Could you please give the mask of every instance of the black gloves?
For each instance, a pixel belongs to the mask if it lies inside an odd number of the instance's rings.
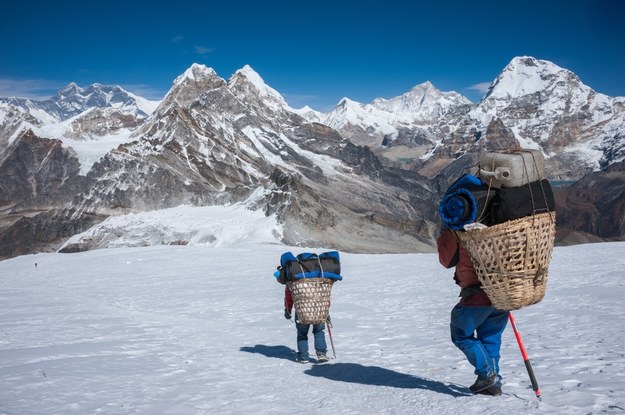
[[[291,318],[291,311],[285,308],[284,313],[284,317],[288,320],[292,319]]]

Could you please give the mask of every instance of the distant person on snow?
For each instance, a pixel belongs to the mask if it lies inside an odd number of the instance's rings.
[[[454,280],[461,288],[459,303],[452,309],[450,326],[452,342],[465,354],[468,360],[475,368],[477,379],[470,389],[473,393],[498,396],[502,394],[499,366],[501,341],[501,337],[508,320],[508,312],[495,309],[482,289],[468,252],[460,243],[454,232],[445,227],[437,240],[437,245],[440,263],[446,268],[455,267]]]
[[[297,357],[296,362],[304,364],[309,363],[309,355],[308,334],[310,330],[311,324],[303,324],[298,321],[297,314],[295,312],[295,319],[297,334]],[[319,324],[312,324],[312,331],[314,338],[314,346],[316,353],[318,363],[323,363],[328,361],[327,352],[327,346],[325,338],[325,323],[321,323]],[[293,307],[293,301],[291,293],[287,285],[285,286],[284,309],[284,317],[289,320],[291,319]]]

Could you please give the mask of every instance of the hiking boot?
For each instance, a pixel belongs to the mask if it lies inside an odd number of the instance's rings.
[[[496,384],[494,385],[486,388],[475,393],[480,394],[494,396],[500,396],[502,395],[502,391],[501,387]]]
[[[474,384],[468,388],[474,393],[481,393],[487,389],[491,387],[496,386],[500,389],[499,384],[499,376],[495,374],[491,374],[486,377],[478,376]]]
[[[296,360],[296,362],[301,364],[305,364],[309,363],[309,359],[305,358],[299,358],[299,356]]]
[[[329,361],[329,358],[324,354],[317,354],[317,362],[320,363],[324,363]]]

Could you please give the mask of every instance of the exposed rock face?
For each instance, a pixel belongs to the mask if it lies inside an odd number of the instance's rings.
[[[57,205],[71,199],[72,193],[78,190],[82,181],[78,179],[79,163],[73,151],[63,147],[60,140],[51,140],[38,137],[31,130],[23,133],[0,153],[0,206],[13,206],[13,208],[32,209]]]
[[[590,241],[605,240],[625,240],[625,161],[614,164],[604,172],[594,172],[587,175],[576,183],[566,188],[558,189],[557,200],[558,242],[565,243],[574,243],[586,240]]]
[[[9,145],[11,141],[15,139],[23,130],[25,125],[38,127],[42,125],[42,121],[36,118],[30,114],[13,105],[4,103],[0,101],[0,152]]]
[[[500,118],[494,118],[489,124],[486,130],[485,134],[482,138],[484,141],[484,145],[483,150],[487,152],[496,152],[502,149],[519,148],[521,146],[518,140],[510,129],[506,127]]]
[[[4,229],[0,232],[0,258],[6,258],[38,252],[53,252],[57,250],[62,242],[74,235],[92,227],[107,217],[94,215],[69,209],[53,209],[44,211],[34,216],[22,216],[11,226]]]
[[[89,137],[101,137],[113,133],[113,134],[123,129],[134,129],[143,123],[143,119],[124,113],[116,109],[107,108],[103,109],[99,108],[95,108],[84,113],[80,117],[73,119],[69,124],[63,136],[79,140]]]
[[[79,217],[68,221],[67,215],[57,217],[53,220],[45,218],[48,212],[71,201],[75,195],[89,187],[89,181],[83,176],[79,176],[80,165],[73,151],[62,146],[60,140],[52,140],[38,137],[31,131],[25,131],[7,147],[0,152],[0,258],[4,258],[40,250],[49,250],[57,246],[61,238],[67,238],[76,230],[82,230],[81,225],[85,221]]]
[[[603,152],[602,158],[598,163],[603,171],[613,164],[617,163],[619,161],[625,160],[625,132],[617,129],[611,136],[606,138],[603,142],[600,148]]]

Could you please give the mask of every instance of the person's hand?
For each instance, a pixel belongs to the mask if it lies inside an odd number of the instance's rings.
[[[291,311],[285,308],[284,313],[284,317],[288,320],[292,319],[291,318]]]
[[[332,324],[330,314],[328,314],[326,321],[327,325],[330,325],[328,326],[332,327]]]

